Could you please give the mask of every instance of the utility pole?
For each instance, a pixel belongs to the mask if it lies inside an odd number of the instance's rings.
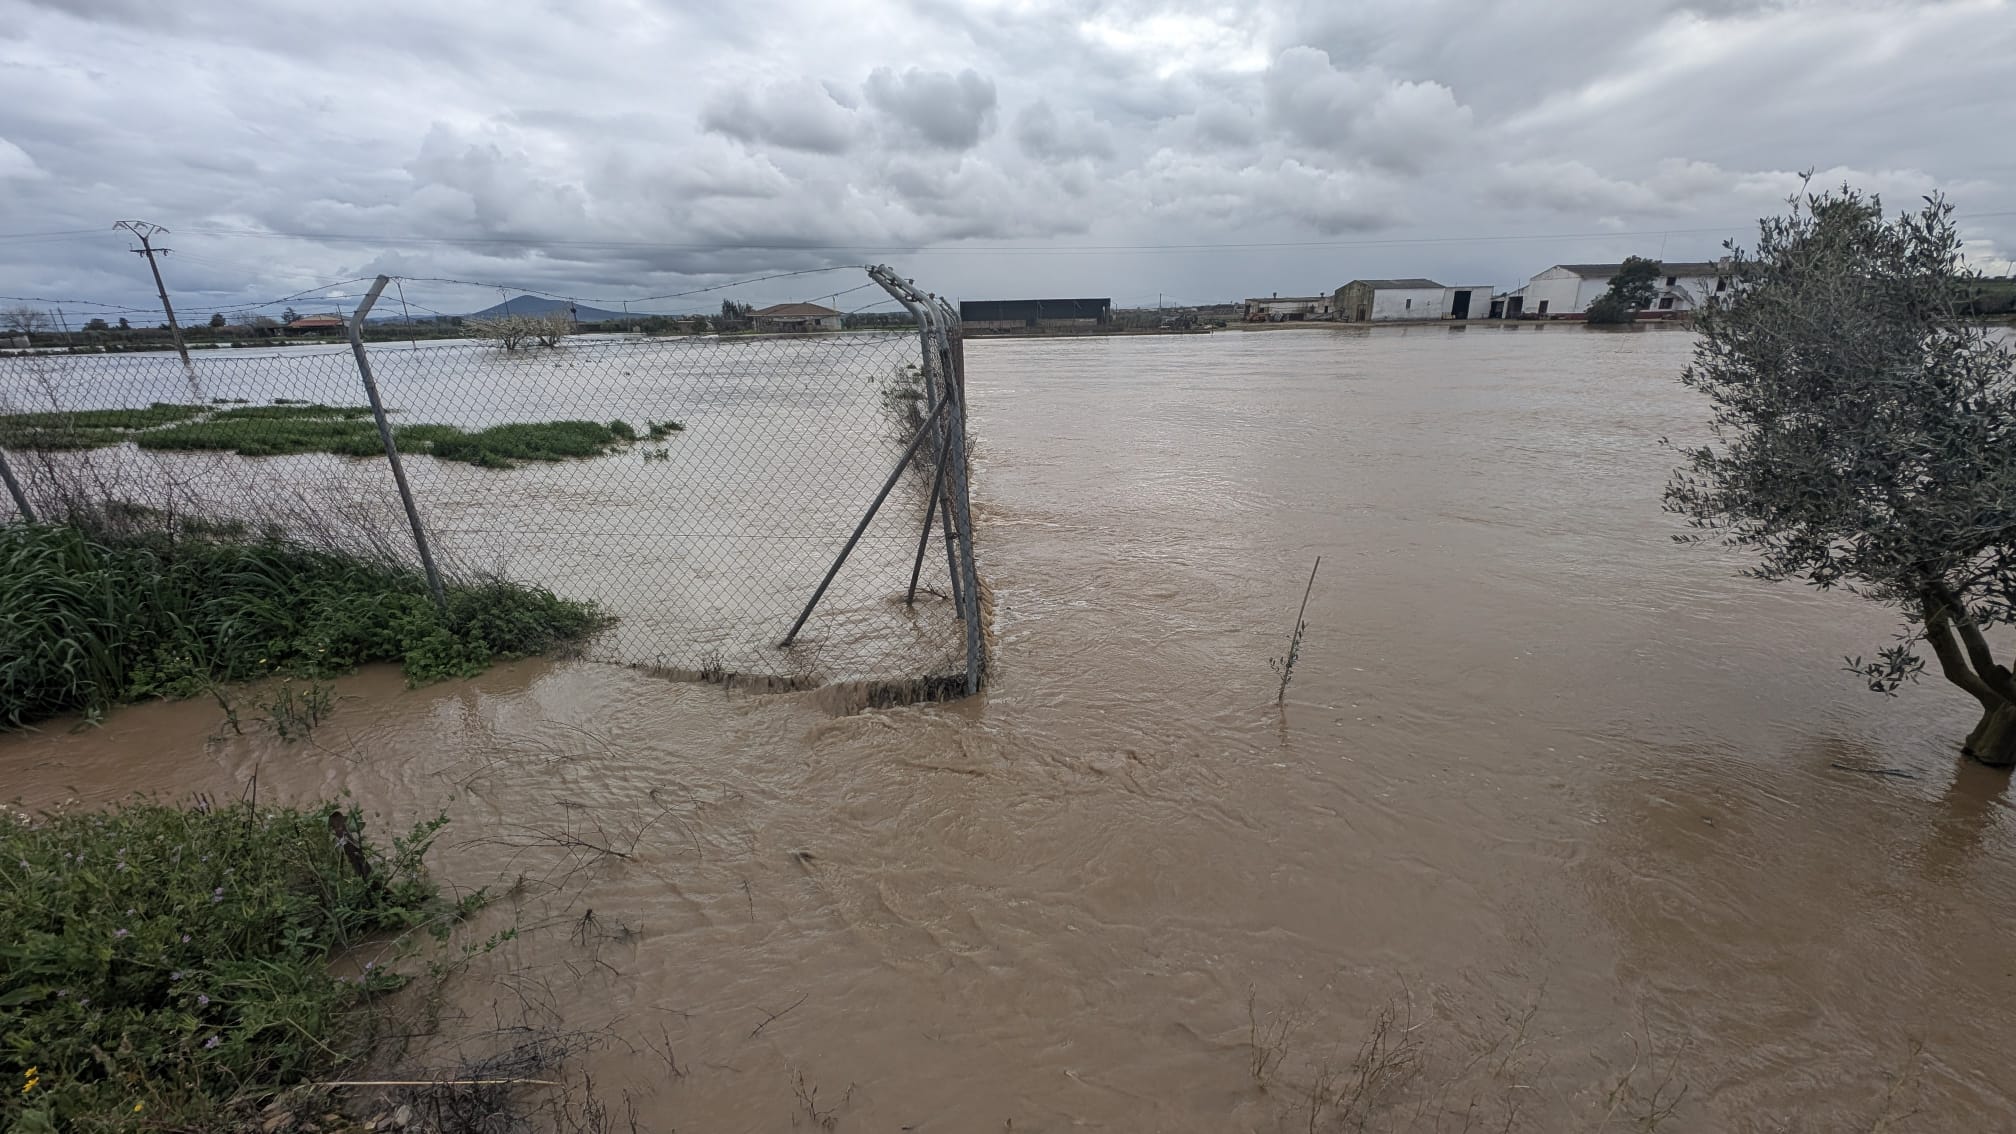
[[[174,314],[155,256],[169,254],[170,249],[154,249],[151,244],[152,237],[166,234],[169,230],[149,222],[128,220],[115,223],[114,228],[127,230],[141,241],[142,248],[130,250],[147,259],[155,281],[173,341],[187,372],[193,376],[193,366]]]

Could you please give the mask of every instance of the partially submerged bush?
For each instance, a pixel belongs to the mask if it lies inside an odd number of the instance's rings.
[[[199,1129],[231,1097],[272,1092],[327,1071],[361,1053],[368,1037],[357,1010],[371,995],[398,987],[403,978],[374,963],[352,980],[331,974],[328,959],[371,935],[428,924],[442,931],[481,897],[448,907],[422,872],[422,856],[446,819],[420,824],[386,852],[362,839],[363,818],[356,810],[232,807],[186,810],[139,801],[104,812],[0,820],[0,1032],[11,1079],[0,1093],[0,1128],[24,1134],[74,1130]],[[350,849],[339,847],[332,816],[341,818]]]
[[[418,571],[280,543],[204,536],[92,536],[72,527],[15,524],[0,527],[0,727],[15,726],[67,711],[102,712],[117,703],[154,696],[189,697],[223,684],[285,672],[324,677],[372,661],[398,661],[414,683],[479,673],[494,660],[537,653],[586,637],[606,622],[592,605],[560,599],[548,591],[504,582],[450,586],[447,616],[435,608]]]

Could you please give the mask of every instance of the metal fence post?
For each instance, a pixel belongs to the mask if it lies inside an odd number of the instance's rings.
[[[358,308],[348,329],[348,336],[385,452],[410,526],[432,598],[438,609],[445,615],[447,611],[445,590],[396,447],[393,432],[362,340],[362,329],[369,312],[390,280],[387,275],[379,275]]]
[[[0,479],[5,485],[24,521],[30,523],[37,523],[37,518],[20,483],[17,479],[8,461],[4,450],[0,450]]]
[[[969,460],[965,442],[966,420],[963,361],[963,341],[957,316],[943,300],[937,301],[943,315],[939,330],[948,399],[953,411],[948,420],[949,455],[956,478],[956,489],[950,497],[948,510],[955,511],[959,545],[959,557],[965,578],[964,610],[967,651],[967,692],[977,694],[985,667],[985,645],[980,623],[977,565],[974,557],[970,503]]]
[[[964,392],[963,342],[957,314],[945,301],[924,294],[884,265],[870,268],[868,274],[918,319],[927,387],[934,367],[940,378],[938,412],[942,414],[939,476],[949,467],[953,476],[943,489],[943,507],[938,511],[945,526],[945,540],[955,602],[965,626],[967,693],[977,693],[985,670],[985,641],[981,631],[977,567],[973,553]]]

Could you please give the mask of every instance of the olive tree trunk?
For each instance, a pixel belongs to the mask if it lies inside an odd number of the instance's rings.
[[[1925,589],[1925,632],[1948,682],[1972,695],[1982,707],[1983,717],[1964,742],[1963,752],[1984,764],[1995,767],[2016,766],[2016,684],[2009,669],[1995,661],[1978,624],[1964,604],[1943,581],[1932,581]]]

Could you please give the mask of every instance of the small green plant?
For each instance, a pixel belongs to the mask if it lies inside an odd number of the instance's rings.
[[[264,713],[263,720],[282,741],[292,742],[304,739],[334,711],[334,687],[324,682],[310,681],[305,688],[298,688],[291,680],[282,683],[271,700],[255,703]]]
[[[418,825],[386,853],[366,839],[363,815],[330,804],[299,809],[253,806],[175,808],[142,801],[100,811],[0,820],[0,934],[7,962],[0,966],[0,1049],[21,1079],[0,1095],[0,1128],[21,1132],[209,1129],[233,1096],[270,1094],[328,1072],[363,1053],[370,1037],[360,1006],[407,979],[375,961],[352,979],[331,974],[328,959],[376,934],[449,924],[481,900],[446,904],[422,871],[422,859],[446,817]]]
[[[662,446],[643,450],[640,457],[646,461],[669,461],[671,457],[670,449]]]
[[[637,437],[636,431],[628,422],[619,419],[610,421],[608,425],[608,431],[618,439],[624,441],[634,441]]]
[[[669,420],[664,422],[647,422],[647,437],[652,440],[664,440],[672,433],[685,431],[685,427],[682,422]]]
[[[1281,676],[1277,694],[1277,706],[1284,704],[1286,690],[1292,678],[1293,669],[1298,659],[1306,627],[1304,617],[1309,597],[1317,571],[1320,567],[1321,556],[1317,556],[1303,597],[1287,654],[1284,658],[1269,660],[1270,668]]]

